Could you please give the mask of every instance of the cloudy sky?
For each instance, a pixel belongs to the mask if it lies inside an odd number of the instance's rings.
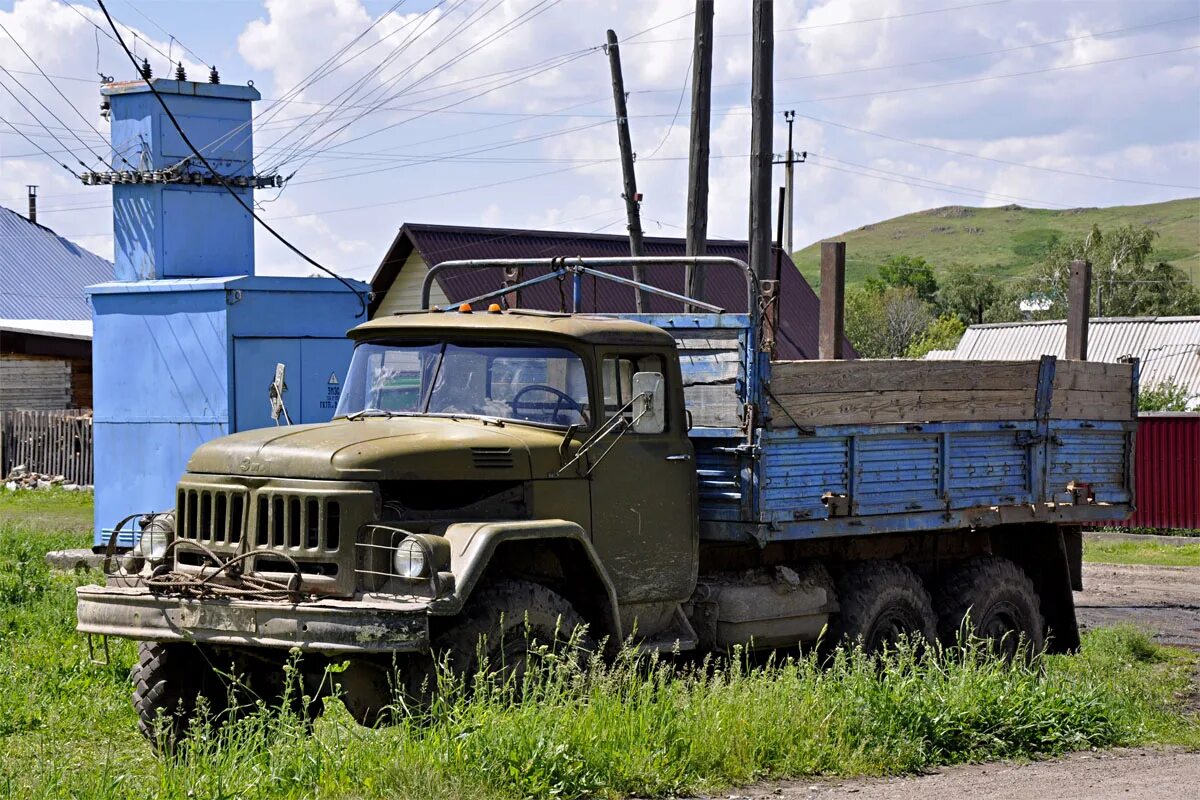
[[[225,83],[253,82],[265,98],[257,107],[255,139],[258,167],[293,176],[285,189],[257,192],[263,216],[311,256],[346,275],[368,278],[403,221],[621,232],[625,225],[607,59],[600,46],[609,27],[621,37],[644,226],[649,235],[680,236],[685,214],[692,0],[110,0],[130,44],[162,75],[179,59],[194,79],[216,64]],[[797,170],[796,247],[876,220],[939,205],[1020,205],[1053,208],[1144,203],[1200,195],[1200,2],[1193,0],[1064,1],[1060,0],[829,0],[776,3],[776,152],[787,147],[782,111],[796,110],[795,145],[810,156]],[[40,221],[102,255],[112,256],[109,189],[85,187],[34,145],[71,164],[103,156],[108,125],[99,117],[98,73],[129,80],[133,69],[111,39],[94,1],[0,0],[0,144],[0,204],[23,211],[25,184],[40,185]],[[749,0],[716,0],[710,235],[744,239],[748,182],[750,38]],[[257,235],[260,272],[307,274],[310,270],[260,231]]]

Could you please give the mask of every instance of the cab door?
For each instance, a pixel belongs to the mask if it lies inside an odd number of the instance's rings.
[[[666,387],[665,430],[658,433],[636,433],[631,426],[599,443],[589,461],[593,544],[604,563],[624,610],[630,604],[665,604],[661,611],[669,614],[677,603],[687,599],[694,590],[698,565],[697,492],[694,452],[687,435],[678,365],[669,351],[640,350],[602,351],[597,355],[602,374],[603,420],[618,414],[632,420],[633,375],[639,372],[663,373]]]

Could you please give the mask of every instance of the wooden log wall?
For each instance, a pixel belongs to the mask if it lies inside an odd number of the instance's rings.
[[[66,409],[72,407],[72,367],[66,359],[15,354],[6,354],[0,358],[0,410],[17,409],[30,409],[41,410]]]
[[[50,411],[8,410],[0,412],[0,477],[6,476],[14,466],[24,465],[28,471],[48,475],[63,475],[66,483],[94,485],[93,462],[93,431],[91,411]]]

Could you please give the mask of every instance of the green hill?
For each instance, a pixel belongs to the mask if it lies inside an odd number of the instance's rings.
[[[987,208],[947,206],[905,215],[859,228],[831,238],[847,242],[847,283],[854,285],[873,275],[879,265],[893,255],[923,256],[940,273],[952,265],[961,264],[987,270],[997,278],[1024,275],[1057,239],[1067,239],[1085,234],[1096,224],[1104,231],[1129,224],[1146,224],[1159,232],[1154,258],[1174,264],[1200,283],[1200,198],[1190,198],[1155,204],[1061,210],[1034,209],[1013,205]],[[819,243],[815,243],[795,254],[796,264],[814,287],[819,285]]]

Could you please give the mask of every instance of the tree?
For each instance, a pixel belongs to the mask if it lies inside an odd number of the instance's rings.
[[[1091,261],[1093,269],[1091,311],[1096,316],[1135,316],[1188,315],[1200,313],[1200,295],[1182,271],[1164,262],[1150,260],[1157,231],[1145,226],[1128,225],[1106,233],[1095,225],[1087,235],[1056,245],[1038,268],[1029,288],[1048,297],[1053,303],[1045,316],[1062,318],[1066,312],[1067,287],[1071,261],[1078,259]]]
[[[989,311],[1004,298],[1004,293],[999,285],[988,275],[966,265],[957,265],[950,268],[942,283],[938,296],[938,304],[943,311],[953,315],[965,325],[984,323]]]
[[[946,314],[932,321],[925,330],[911,341],[905,355],[910,358],[922,358],[932,350],[949,350],[955,347],[965,332],[966,326],[961,319],[952,314]]]
[[[938,284],[931,265],[922,257],[900,255],[891,257],[878,268],[878,277],[866,279],[867,288],[882,291],[888,287],[901,288],[907,287],[912,288],[920,299],[927,303],[934,303],[938,290]]]
[[[915,338],[927,329],[932,318],[928,304],[921,300],[913,287],[905,286],[880,290],[876,287],[854,288],[846,292],[846,334],[861,356],[869,358],[887,358],[904,356]]]
[[[1141,389],[1138,396],[1138,410],[1142,412],[1169,411],[1188,411],[1191,398],[1188,388],[1183,384],[1176,382],[1174,378],[1168,378],[1152,387]]]

